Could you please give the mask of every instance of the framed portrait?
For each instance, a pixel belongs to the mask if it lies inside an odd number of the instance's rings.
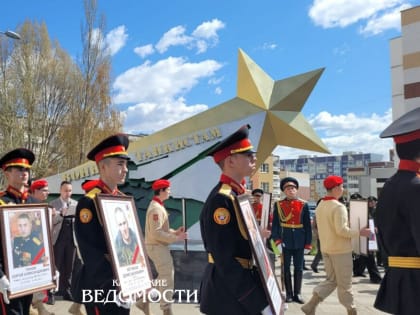
[[[350,229],[360,231],[361,228],[368,226],[368,206],[367,201],[359,200],[350,200],[349,210],[350,224]],[[360,238],[352,238],[352,245],[354,253],[358,255],[368,255],[368,238],[363,236],[358,237]]]
[[[272,269],[269,257],[265,247],[265,244],[260,231],[260,228],[255,217],[253,209],[248,196],[242,195],[237,198],[239,204],[238,204],[243,221],[246,225],[246,229],[252,250],[254,258],[258,268],[266,294],[272,310],[275,315],[283,314],[283,304],[284,302],[281,293],[274,271]]]
[[[372,234],[368,241],[368,250],[371,251],[378,251],[378,245],[376,236],[374,220],[373,219],[369,219],[369,229],[371,230]]]
[[[24,204],[22,205],[4,205],[0,207],[0,223],[2,246],[6,276],[8,277],[10,283],[9,298],[13,298],[33,293],[38,291],[51,289],[56,287],[55,274],[55,266],[50,233],[50,216],[47,204]]]
[[[262,197],[262,207],[261,222],[260,224],[262,228],[268,228],[269,222],[270,211],[271,205],[271,193],[264,193]]]
[[[114,273],[114,278],[117,282],[119,286],[120,294],[125,297],[132,297],[139,296],[140,292],[145,292],[152,287],[152,275],[151,271],[145,250],[144,240],[135,205],[134,200],[132,196],[118,196],[102,194],[98,194],[97,197],[99,215],[102,221],[109,251],[111,254],[111,262]]]

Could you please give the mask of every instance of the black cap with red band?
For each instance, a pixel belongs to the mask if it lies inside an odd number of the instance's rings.
[[[19,148],[6,153],[0,160],[0,167],[4,170],[5,170],[9,167],[21,167],[25,168],[30,169],[35,159],[35,158],[34,154],[30,150],[23,148]]]
[[[107,138],[102,141],[97,145],[88,153],[87,158],[90,160],[98,162],[106,158],[111,157],[117,157],[129,160],[127,149],[129,145],[129,140],[126,134],[117,134]]]
[[[215,147],[209,152],[206,154],[209,156],[213,156],[214,161],[217,163],[221,161],[227,157],[234,154],[241,153],[255,153],[252,144],[248,138],[250,126],[248,125],[244,125],[239,129],[225,139],[219,144]]]
[[[417,108],[406,113],[397,119],[388,126],[380,135],[381,138],[386,138],[393,137],[396,145],[396,150],[398,155],[400,159],[413,160],[420,157],[420,107]]]

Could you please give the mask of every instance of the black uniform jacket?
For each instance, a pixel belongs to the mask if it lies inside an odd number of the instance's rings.
[[[403,170],[399,170],[385,184],[379,196],[376,211],[376,222],[378,230],[378,239],[382,245],[383,251],[386,257],[392,256],[407,257],[420,257],[420,175],[413,171]],[[404,315],[409,314],[420,314],[420,269],[391,267],[386,272],[379,289],[375,303],[375,307],[383,311],[391,313]]]
[[[237,194],[230,184],[221,182],[211,191],[204,205],[200,218],[200,224],[202,237],[206,251],[211,255],[214,263],[209,262],[205,269],[200,292],[200,311],[205,314],[224,315],[235,315],[258,314],[268,305],[267,299],[258,272],[255,267],[249,269],[243,267],[235,257],[252,260],[251,248],[244,229],[245,225],[238,215],[239,208],[235,210],[234,199]],[[225,177],[225,182],[229,182]]]
[[[72,283],[72,292],[76,301],[82,302],[82,290],[91,290],[93,295],[95,290],[103,290],[103,294],[102,298],[106,298],[108,290],[114,290],[118,291],[118,287],[113,282],[114,277],[106,241],[103,227],[98,217],[95,201],[96,194],[103,193],[111,194],[105,190],[100,185],[91,190],[77,202],[75,224],[74,229],[78,248],[83,264],[77,276],[76,283]]]

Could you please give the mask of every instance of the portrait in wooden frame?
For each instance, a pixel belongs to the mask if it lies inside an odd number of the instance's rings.
[[[349,207],[349,217],[350,229],[358,231],[363,228],[368,226],[368,206],[367,201],[363,200],[350,200]],[[363,255],[368,256],[368,237],[360,236],[356,238],[352,238],[352,242],[353,252],[358,255]]]
[[[237,198],[240,211],[239,211],[242,216],[242,219],[245,224],[247,233],[249,239],[255,262],[256,262],[268,300],[272,310],[275,315],[282,315],[284,312],[284,303],[280,288],[276,278],[275,273],[271,266],[270,259],[266,250],[264,241],[251,204],[248,196],[242,195]]]
[[[108,249],[111,255],[111,263],[114,273],[115,280],[119,287],[120,293],[123,297],[132,298],[138,297],[143,293],[152,288],[152,275],[145,248],[142,232],[137,213],[133,197],[131,196],[118,196],[102,194],[98,194],[97,199],[99,214],[104,228]]]
[[[21,204],[23,205],[8,204],[0,207],[0,219],[1,239],[4,261],[5,273],[9,280],[10,284],[10,288],[7,295],[11,299],[44,290],[56,288],[54,253],[51,241],[50,212],[47,204]]]
[[[272,195],[273,194],[264,192],[262,198],[262,208],[261,221],[260,225],[261,227],[266,229],[269,227],[270,221],[271,203]]]

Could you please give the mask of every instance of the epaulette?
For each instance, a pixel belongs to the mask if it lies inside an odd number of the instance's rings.
[[[33,237],[32,240],[38,247],[41,243],[41,242],[37,237]]]
[[[231,196],[232,188],[230,185],[226,184],[222,184],[222,185],[219,190],[219,193],[223,195],[230,196]]]
[[[86,194],[87,197],[91,199],[94,199],[95,198],[97,194],[101,193],[101,189],[100,189],[97,187],[94,188],[88,192]]]

